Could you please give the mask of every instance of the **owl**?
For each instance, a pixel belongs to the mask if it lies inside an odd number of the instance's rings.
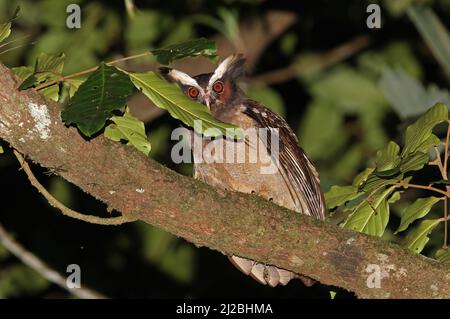
[[[256,136],[262,143],[256,143],[248,138],[240,141],[222,137],[227,143],[220,144],[225,152],[225,148],[240,143],[245,143],[244,151],[246,155],[259,145],[259,152],[265,152],[260,158],[269,158],[277,169],[271,174],[262,174],[262,166],[267,164],[259,160],[250,162],[248,155],[243,157],[247,160],[234,162],[218,161],[214,162],[201,160],[204,155],[201,150],[193,149],[194,159],[194,177],[218,188],[247,193],[252,193],[297,212],[323,220],[325,216],[324,198],[320,188],[319,176],[313,164],[299,145],[297,137],[284,119],[259,102],[249,99],[237,84],[237,79],[244,74],[245,60],[241,54],[233,54],[220,63],[214,72],[191,77],[183,72],[165,67],[159,69],[160,73],[167,81],[178,84],[186,96],[205,105],[209,108],[214,118],[224,122],[233,124],[245,130],[254,128],[257,133],[266,128],[271,138]],[[277,267],[260,263],[237,256],[229,256],[230,261],[245,274],[249,275],[262,284],[273,286],[286,285],[292,278],[301,278],[301,276]],[[218,139],[213,140],[204,138],[202,146],[223,142]],[[274,151],[273,134],[275,134],[277,145],[277,157],[273,156]]]

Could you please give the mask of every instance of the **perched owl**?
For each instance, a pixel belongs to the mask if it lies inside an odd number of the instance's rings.
[[[252,162],[248,161],[240,162],[207,162],[198,160],[204,155],[199,151],[193,148],[194,158],[194,177],[203,181],[215,187],[247,193],[253,193],[272,201],[277,204],[303,214],[310,215],[321,220],[325,218],[324,198],[320,188],[319,176],[313,164],[299,146],[297,138],[285,120],[263,105],[248,98],[235,81],[243,74],[245,59],[239,54],[235,54],[222,61],[213,73],[203,74],[192,77],[180,71],[169,68],[159,68],[160,72],[166,80],[177,83],[187,96],[207,106],[215,118],[226,123],[231,123],[243,129],[258,129],[265,128],[270,129],[269,134],[276,134],[278,144],[277,159],[273,155],[272,138],[265,137],[263,143],[265,155],[272,159],[277,169],[273,174],[262,174],[261,169],[264,164],[260,161]],[[286,285],[290,280],[299,276],[289,271],[236,256],[230,256],[232,263],[245,274],[250,275],[260,283],[275,286],[279,284]],[[227,143],[244,143],[246,155],[253,148],[258,147],[255,142],[248,139],[237,141],[224,138]],[[216,143],[220,140],[203,139],[203,146],[212,143]]]

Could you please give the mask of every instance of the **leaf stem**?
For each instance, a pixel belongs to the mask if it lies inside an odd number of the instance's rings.
[[[40,85],[35,88],[37,90],[41,90],[48,87],[53,85],[64,81],[68,79],[76,77],[96,71],[99,67],[97,66],[91,68],[71,74],[66,76],[62,76],[56,80],[49,81],[44,83]],[[106,65],[110,65],[125,61],[142,57],[150,55],[152,53],[149,51],[145,51],[145,52],[138,54],[110,61],[106,63]]]
[[[408,187],[412,188],[428,190],[436,192],[441,194],[447,197],[449,196],[449,193],[440,189],[430,186],[420,185],[416,184],[404,183],[400,182],[393,185],[402,186],[405,188],[409,188]]]

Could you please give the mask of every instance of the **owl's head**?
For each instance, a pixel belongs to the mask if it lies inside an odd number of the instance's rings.
[[[236,84],[236,79],[242,75],[244,71],[245,60],[241,54],[233,54],[220,63],[214,72],[197,75],[192,77],[185,73],[174,69],[165,67],[159,68],[159,71],[167,81],[177,83],[183,91],[185,95],[205,105],[209,108],[213,106],[223,105],[231,103],[237,98],[240,92]]]

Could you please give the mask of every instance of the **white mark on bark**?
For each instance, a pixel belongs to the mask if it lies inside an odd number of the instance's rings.
[[[25,143],[25,139],[22,137],[23,138],[19,138],[19,141],[23,143]]]
[[[111,190],[108,192],[112,195],[117,192],[112,190]]]
[[[144,193],[145,190],[142,188],[140,188],[135,190],[137,191],[135,192],[142,193],[140,194]]]
[[[351,245],[352,243],[352,242],[356,239],[352,237],[350,238],[346,241],[347,246],[348,245]]]
[[[47,140],[50,136],[50,131],[49,126],[51,123],[50,115],[49,115],[47,106],[45,104],[41,105],[34,103],[30,102],[28,105],[29,111],[35,122],[34,130],[37,132],[42,140]]]

